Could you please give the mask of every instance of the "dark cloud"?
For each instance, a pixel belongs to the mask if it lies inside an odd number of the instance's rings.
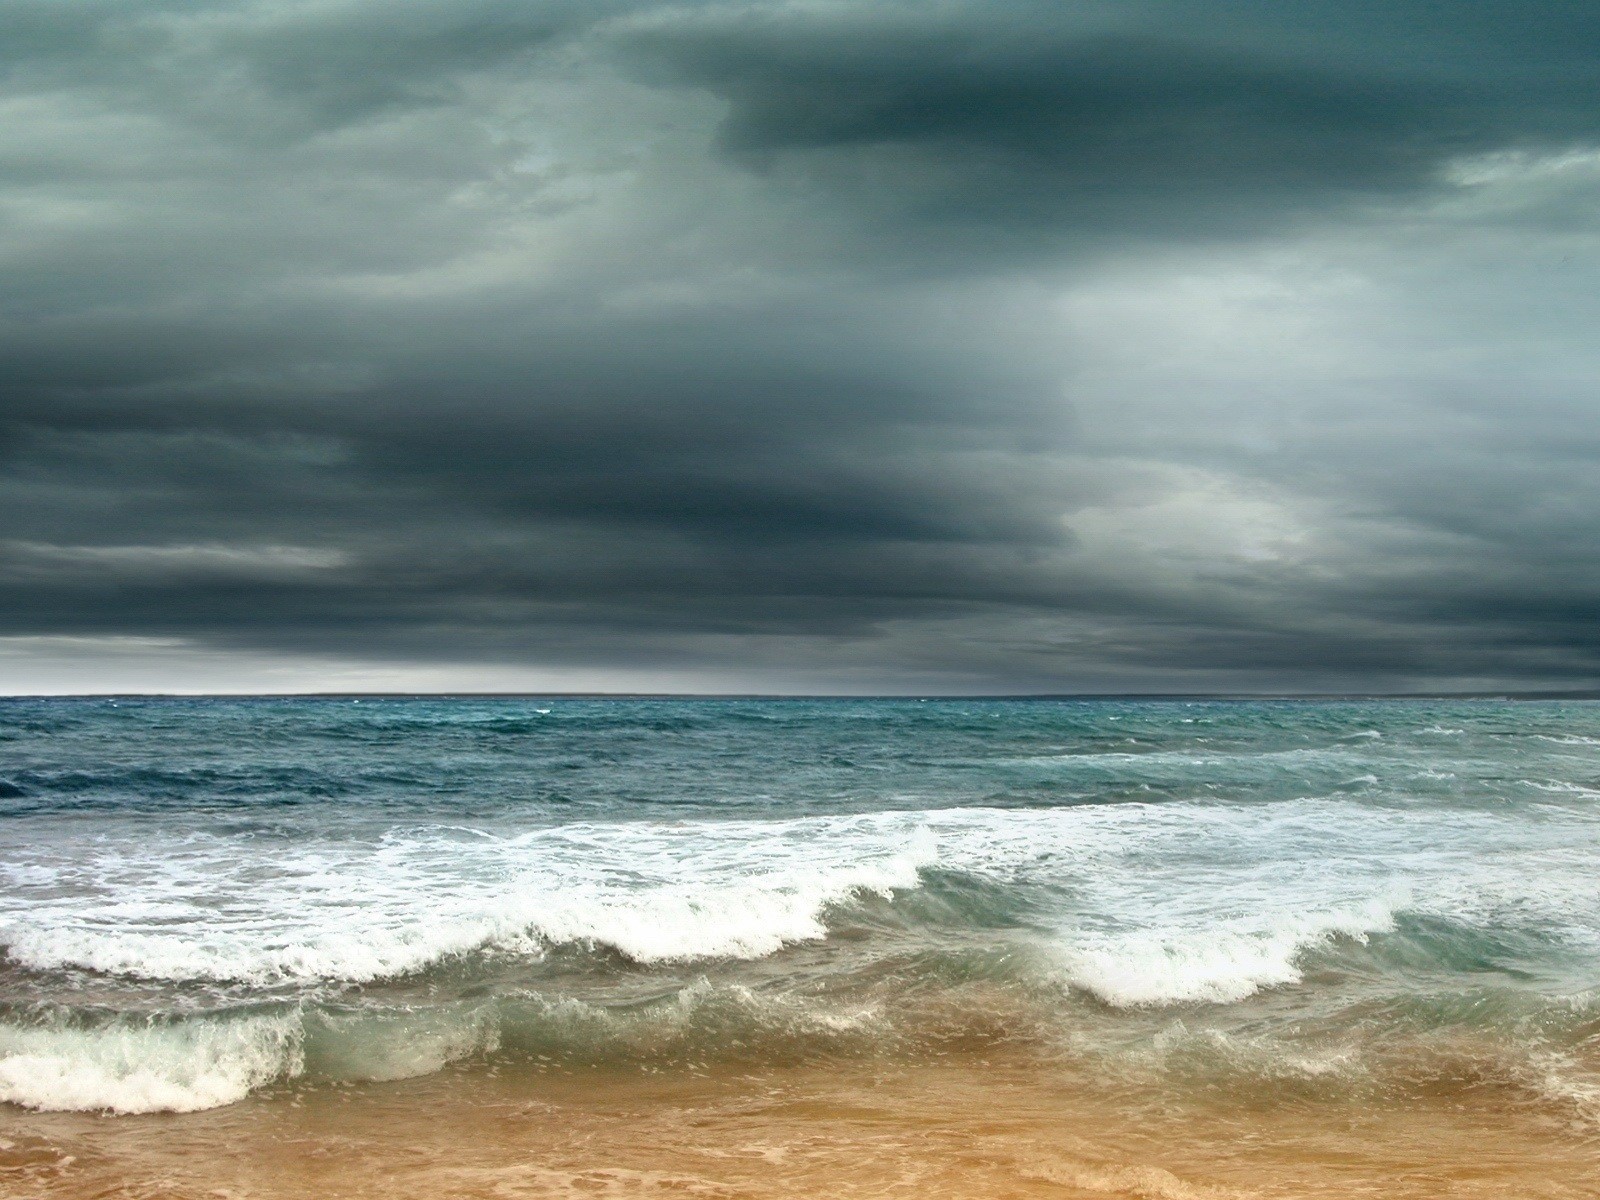
[[[1209,21],[1192,9],[1174,12],[1133,6],[1123,21],[1091,9],[945,9],[941,15],[864,7],[819,18],[806,10],[713,12],[647,26],[627,43],[648,77],[669,85],[704,88],[726,104],[717,139],[721,152],[752,170],[794,180],[855,209],[879,249],[911,242],[914,254],[948,267],[953,241],[981,256],[1038,254],[1042,246],[1066,244],[1086,253],[1110,235],[1253,236],[1272,226],[1356,204],[1392,202],[1438,185],[1440,168],[1454,157],[1505,147],[1565,146],[1600,133],[1594,60],[1574,57],[1574,43],[1597,45],[1600,23],[1577,11],[1543,25],[1548,41],[1529,46],[1529,26],[1469,11],[1465,26],[1400,21],[1380,13],[1365,29],[1366,45],[1351,37],[1362,16],[1306,12],[1299,38],[1271,28],[1272,13],[1225,5]]]
[[[26,659],[84,686],[75,661],[149,655],[155,678],[216,680],[228,662],[379,663],[398,686],[449,663],[460,680],[663,680],[679,686],[1014,689],[1563,686],[1598,676],[1600,489],[1592,482],[1600,110],[1595,98],[1597,19],[1578,6],[1389,6],[721,5],[310,2],[0,3],[0,671]]]

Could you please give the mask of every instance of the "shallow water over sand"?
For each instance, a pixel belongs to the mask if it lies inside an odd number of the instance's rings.
[[[578,1196],[843,1197],[1135,1197],[1144,1200],[1347,1197],[1589,1200],[1600,1187],[1600,1142],[1570,1114],[1486,1080],[1444,1081],[1401,1102],[1219,1093],[1178,1102],[1160,1090],[1113,1086],[1000,1051],[980,1059],[966,1052],[915,1065],[838,1065],[738,1072],[584,1070],[533,1073],[454,1069],[409,1082],[292,1089],[202,1113],[119,1118],[10,1112],[0,1119],[0,1190],[7,1196],[73,1200],[90,1197],[454,1197]]]

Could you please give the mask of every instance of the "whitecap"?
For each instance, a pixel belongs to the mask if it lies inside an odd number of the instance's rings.
[[[480,950],[537,955],[553,944],[606,947],[642,964],[713,958],[758,959],[790,944],[825,938],[827,909],[853,896],[918,887],[920,870],[937,858],[933,838],[920,823],[859,822],[859,829],[814,822],[596,826],[576,825],[466,843],[455,828],[390,832],[375,846],[306,847],[275,862],[270,875],[227,843],[197,847],[216,856],[203,874],[180,854],[143,860],[137,879],[116,878],[102,895],[16,906],[0,926],[9,959],[37,971],[73,967],[145,979],[263,983],[336,980],[362,982],[410,974],[449,958]]]
[[[1339,936],[1365,941],[1370,934],[1393,929],[1395,912],[1389,901],[1375,900],[1318,914],[1282,917],[1253,927],[1206,926],[1172,931],[1155,930],[1080,938],[1065,951],[1066,982],[1116,1007],[1143,1007],[1202,1002],[1229,1003],[1243,1000],[1263,989],[1301,982],[1298,960],[1305,951]]]
[[[117,1113],[190,1112],[231,1104],[273,1079],[299,1074],[303,1064],[302,1029],[295,1014],[157,1022],[126,1019],[89,1029],[64,1024],[33,1026],[0,1023],[0,1101],[47,1111],[101,1111]]]

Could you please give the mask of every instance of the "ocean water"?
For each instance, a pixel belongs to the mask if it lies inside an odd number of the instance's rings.
[[[1583,1108],[1600,1095],[1600,704],[1479,702],[1250,702],[323,698],[6,700],[0,713],[0,1099],[37,1109],[202,1110],[299,1078],[408,1078],[468,1057],[500,1062],[929,1053],[954,1029],[1002,1024],[1067,1053],[1170,1059],[1168,1070],[1404,1083],[1418,1067],[1393,1057],[1467,1044]],[[1177,1014],[1193,1044],[1150,1047]]]
[[[1600,1133],[1600,705],[1580,702],[1413,701],[787,700],[335,697],[222,699],[9,699],[0,707],[0,1100],[35,1112],[189,1113],[385,1080],[402,1093],[443,1072],[462,1078],[620,1069],[664,1078],[821,1065],[907,1068],[1008,1054],[1180,1103],[1238,1093],[1298,1104],[1405,1104],[1485,1089],[1572,1140]]]

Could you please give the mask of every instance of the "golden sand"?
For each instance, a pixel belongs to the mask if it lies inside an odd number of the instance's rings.
[[[1257,1097],[1231,1090],[1177,1099],[1160,1089],[1115,1088],[1044,1063],[975,1058],[921,1065],[841,1064],[719,1074],[586,1069],[503,1073],[476,1066],[393,1083],[286,1088],[205,1113],[132,1117],[0,1112],[0,1195],[33,1200],[352,1197],[390,1200],[521,1197],[1032,1197],[1209,1200],[1340,1197],[1593,1200],[1600,1195],[1600,1136],[1583,1113],[1472,1082],[1388,1101],[1367,1098]]]

